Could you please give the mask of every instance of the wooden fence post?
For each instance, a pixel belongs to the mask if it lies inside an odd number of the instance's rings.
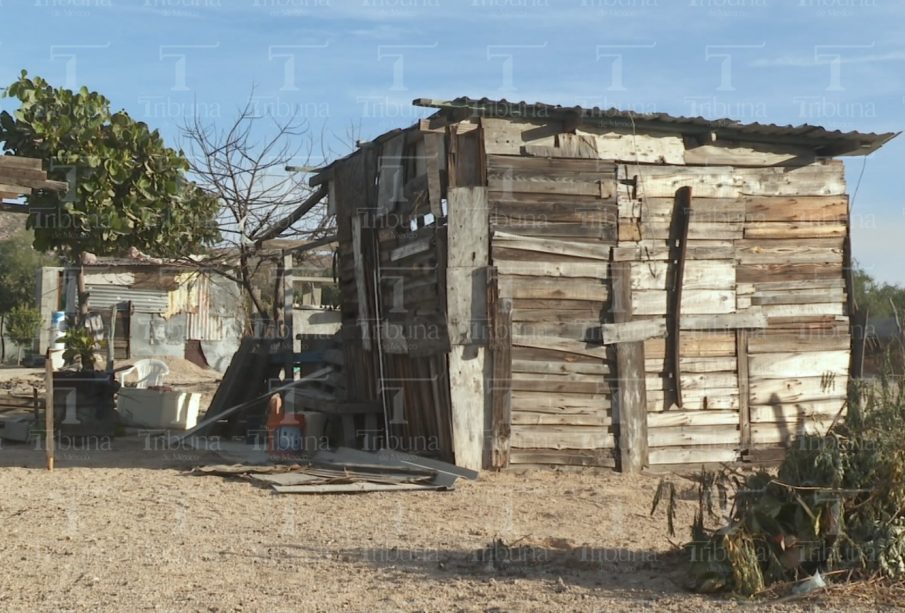
[[[53,350],[48,348],[45,361],[45,385],[46,389],[45,412],[45,447],[47,463],[47,469],[52,472],[54,468],[55,452],[54,427],[54,394],[53,375],[52,356]]]

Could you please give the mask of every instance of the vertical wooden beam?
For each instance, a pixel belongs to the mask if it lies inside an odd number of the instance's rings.
[[[436,220],[442,217],[441,201],[444,196],[443,183],[442,178],[446,170],[446,163],[445,130],[441,132],[424,132],[424,146],[426,161],[430,210]]]
[[[670,270],[669,299],[667,309],[667,365],[674,387],[674,404],[682,408],[682,396],[680,354],[680,332],[682,292],[689,226],[690,222],[691,187],[681,187],[676,193],[669,238],[670,261]]]
[[[499,298],[499,286],[496,268],[490,268],[488,274],[488,309],[491,317],[490,334],[490,349],[492,354],[491,405],[491,466],[499,470],[509,465],[511,424],[511,301]]]
[[[47,466],[48,471],[53,471],[55,458],[54,417],[54,398],[53,371],[52,360],[53,350],[48,348],[45,361],[45,387],[46,391],[45,408],[45,447]]]
[[[449,362],[453,448],[456,464],[476,470],[483,467],[486,410],[485,349],[482,345],[486,343],[486,271],[489,255],[489,228],[486,187],[464,187],[449,189],[446,284],[447,288],[447,324],[451,347]]]
[[[751,446],[751,437],[749,399],[748,344],[748,329],[736,329],[737,353],[737,368],[739,395],[739,413],[740,447],[743,453]]]
[[[293,326],[293,306],[294,300],[293,259],[292,252],[282,251],[278,263],[278,270],[277,291],[275,295],[274,305],[276,312],[278,333],[283,340],[281,350],[286,356],[286,361],[284,365],[284,380],[291,380],[295,378],[294,359],[295,344]]]
[[[114,368],[115,354],[115,333],[116,327],[117,305],[114,303],[110,310],[110,321],[107,340],[107,361],[106,368],[107,372],[113,372]]]
[[[648,464],[647,409],[644,352],[643,342],[627,342],[616,344],[616,371],[618,379],[613,420],[617,428],[618,464],[621,471],[631,473],[639,472]],[[612,302],[614,323],[624,323],[632,320],[631,262],[611,262],[613,298]]]
[[[354,265],[354,273],[356,289],[357,313],[357,319],[362,341],[362,347],[367,351],[371,351],[371,344],[369,326],[368,297],[364,267],[362,241],[362,217],[356,214],[352,218],[352,241]]]

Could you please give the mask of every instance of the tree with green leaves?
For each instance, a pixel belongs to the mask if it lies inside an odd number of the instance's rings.
[[[7,332],[18,348],[17,363],[21,363],[21,351],[23,346],[31,346],[38,334],[41,323],[41,316],[39,310],[26,306],[17,306],[11,310],[7,317]]]
[[[51,266],[57,263],[53,257],[35,250],[32,246],[33,236],[30,231],[22,230],[14,234],[9,238],[0,242],[0,332],[4,331],[5,319],[14,308],[35,306],[35,295],[37,272],[42,266]],[[0,334],[0,362],[6,359],[6,349],[2,334]]]
[[[200,250],[220,238],[215,222],[218,200],[184,178],[189,165],[184,153],[167,147],[157,131],[132,118],[124,111],[111,112],[109,99],[84,87],[77,92],[52,86],[40,77],[30,78],[24,70],[19,79],[6,88],[4,96],[19,99],[20,107],[12,113],[0,112],[0,138],[5,152],[43,160],[49,178],[69,182],[70,190],[65,194],[40,189],[26,197],[29,210],[28,226],[35,231],[34,247],[40,251],[55,250],[75,265],[83,264],[83,254],[123,255],[132,247],[156,257],[173,257]],[[79,283],[80,319],[88,313],[83,273]]]
[[[905,313],[905,288],[878,281],[856,263],[853,276],[854,297],[859,311],[865,312],[873,319],[882,319],[892,317],[901,318]]]

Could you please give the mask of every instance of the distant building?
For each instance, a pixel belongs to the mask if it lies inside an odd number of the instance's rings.
[[[85,266],[90,312],[100,317],[105,331],[109,330],[111,313],[115,310],[114,333],[115,359],[171,356],[183,358],[224,371],[241,340],[245,319],[241,293],[237,284],[220,276],[181,265],[150,259],[101,259]],[[52,311],[63,311],[73,315],[77,312],[77,268],[44,267],[41,272],[37,288],[39,305],[44,320],[48,325],[41,331],[39,352],[46,351],[49,340],[49,325]]]

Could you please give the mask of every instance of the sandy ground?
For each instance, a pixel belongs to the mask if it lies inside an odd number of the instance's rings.
[[[224,462],[219,456],[185,447],[166,448],[154,439],[133,435],[76,447],[65,444],[57,453],[57,470],[44,471],[44,451],[31,445],[0,441],[0,611],[21,612],[95,611],[213,612],[402,611],[719,611],[727,609],[788,610],[888,610],[896,601],[886,592],[833,593],[799,602],[745,602],[690,594],[683,590],[683,558],[667,536],[664,513],[648,514],[660,475],[625,476],[611,472],[567,473],[548,471],[486,473],[477,482],[461,481],[453,492],[409,492],[322,496],[280,495],[240,480],[189,474],[191,467]],[[219,374],[174,361],[169,383],[181,389],[213,392]],[[42,370],[0,369],[0,394],[29,395],[32,383],[41,387]],[[695,506],[692,482],[675,476],[682,492],[677,526],[689,526]],[[685,529],[673,541],[682,543],[689,535]]]
[[[475,482],[460,481],[453,492],[410,492],[322,496],[280,495],[243,481],[187,474],[186,468],[220,460],[189,449],[154,450],[154,444],[133,436],[96,449],[61,449],[54,473],[41,469],[44,454],[32,446],[4,443],[0,455],[0,512],[3,534],[0,555],[0,611],[155,611],[159,612],[304,611],[715,611],[729,609],[788,610],[843,610],[887,608],[887,603],[860,598],[852,603],[835,597],[803,603],[755,604],[689,594],[682,590],[681,558],[667,541],[664,516],[649,517],[649,505],[659,477],[548,472],[487,474]],[[499,538],[514,548],[496,564],[486,546]],[[693,506],[689,482],[680,506],[680,526],[690,523]]]

